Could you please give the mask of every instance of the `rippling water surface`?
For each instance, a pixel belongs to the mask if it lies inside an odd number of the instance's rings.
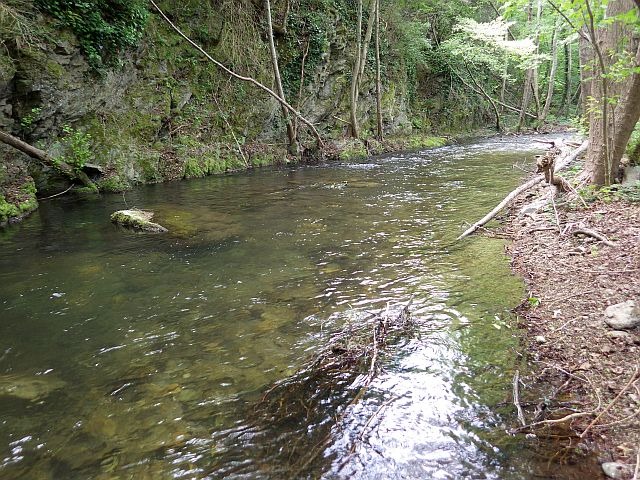
[[[518,338],[508,310],[521,300],[524,284],[510,274],[501,241],[480,238],[454,243],[465,222],[479,218],[518,183],[523,173],[512,165],[531,161],[537,151],[530,138],[489,140],[419,153],[368,159],[357,163],[274,170],[147,187],[82,203],[63,198],[47,202],[23,224],[0,231],[0,477],[4,479],[335,478],[389,479],[466,478],[526,479],[539,474],[539,465],[521,442],[505,435],[511,379],[517,362]],[[413,297],[411,310],[419,330],[391,347],[395,355],[386,357],[382,373],[356,402],[349,384],[341,384],[307,414],[275,419],[254,415],[265,393],[277,382],[290,376],[347,320],[407,303]],[[157,220],[173,232],[160,236],[128,233],[110,224],[108,215],[125,204],[155,210]],[[284,400],[294,404],[306,402],[303,396]]]

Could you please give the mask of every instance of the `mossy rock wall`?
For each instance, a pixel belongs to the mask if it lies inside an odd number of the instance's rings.
[[[24,17],[34,35],[21,39],[18,32],[0,28],[0,127],[56,156],[73,156],[65,131],[81,132],[92,146],[90,162],[100,168],[96,181],[102,191],[120,191],[137,184],[191,178],[295,160],[286,155],[284,126],[278,104],[250,84],[232,80],[185,43],[157,14],[151,14],[137,50],[122,52],[113,65],[98,71],[93,68],[72,32],[61,29],[54,19],[34,10]],[[353,57],[353,3],[346,0],[301,0],[299,10],[289,16],[289,35],[279,36],[277,42],[288,98],[328,139],[340,140],[348,134],[344,119],[349,119],[349,87]],[[175,3],[167,0],[158,3],[188,35],[228,66],[269,86],[273,83],[269,55],[264,36],[262,2],[186,0],[177,8]],[[410,99],[408,74],[402,67],[391,36],[386,42],[385,63],[396,66],[385,68],[383,108],[386,135],[407,135],[424,125],[422,107]],[[65,181],[0,144],[0,155],[8,172],[0,182],[0,194],[5,194],[29,169],[40,195],[59,193]],[[375,93],[371,57],[361,90],[359,112],[365,137],[373,132],[375,120]],[[300,138],[309,145],[314,142],[301,125]],[[433,103],[448,111],[444,97]],[[282,15],[275,11],[274,22],[282,21]],[[302,65],[301,54],[303,47],[308,53]],[[437,130],[437,125],[430,121],[429,131]]]

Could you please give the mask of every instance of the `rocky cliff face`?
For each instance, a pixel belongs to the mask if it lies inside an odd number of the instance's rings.
[[[118,65],[99,71],[92,69],[74,34],[59,28],[53,20],[40,13],[30,19],[42,34],[26,39],[4,33],[0,55],[0,128],[13,134],[90,173],[103,191],[118,191],[134,184],[174,180],[287,161],[284,131],[277,104],[250,85],[232,80],[200,57],[158,18],[151,16],[138,50],[121,55]],[[295,79],[287,88],[290,101],[329,138],[343,138],[347,130],[352,41],[342,13],[336,10],[323,12],[320,41],[292,44],[281,37],[278,47],[281,51],[284,73]],[[208,7],[195,2],[184,16],[176,19],[222,61],[270,85],[271,81],[266,46],[260,40],[260,24],[251,24],[254,32],[244,33],[258,39],[253,46],[240,45],[224,46],[223,38],[233,39],[234,29],[245,28],[234,18],[220,18]],[[35,207],[35,190],[42,196],[63,191],[66,181],[53,172],[0,144],[0,223],[17,214],[16,210],[2,205],[13,205],[21,214]],[[388,134],[408,134],[412,129],[407,75],[401,70],[388,68],[383,97],[385,125]],[[363,120],[363,131],[372,130],[375,114],[372,73],[368,73],[362,90],[360,116]],[[217,38],[199,30],[201,22],[220,33]],[[395,59],[391,48],[385,62],[392,64]]]

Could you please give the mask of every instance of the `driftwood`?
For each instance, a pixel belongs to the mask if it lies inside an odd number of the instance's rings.
[[[514,190],[509,194],[490,212],[460,235],[456,240],[460,240],[474,233],[476,230],[485,225],[491,220],[508,204],[522,193],[526,191],[545,180],[545,175],[539,174]],[[586,140],[582,145],[572,152],[555,162],[554,172],[557,172],[565,168],[581,154],[587,149],[588,143]]]
[[[94,184],[84,172],[75,169],[65,162],[55,159],[45,152],[19,139],[0,130],[0,141],[24,153],[30,157],[38,160],[49,166],[58,170],[71,179],[77,179],[84,185],[92,189],[96,188]]]
[[[593,230],[586,228],[578,228],[573,231],[573,235],[578,235],[580,234],[592,237],[602,242],[608,246],[615,246],[615,244],[609,240],[603,235]]]

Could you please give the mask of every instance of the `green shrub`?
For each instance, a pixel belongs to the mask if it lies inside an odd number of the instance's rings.
[[[74,129],[69,126],[64,126],[63,131],[66,135],[62,142],[64,149],[64,154],[57,159],[63,161],[73,167],[76,172],[79,172],[93,156],[91,145],[91,135]]]
[[[60,21],[63,26],[72,30],[77,37],[92,66],[96,68],[113,63],[117,53],[125,48],[135,46],[142,35],[148,16],[148,12],[145,1],[140,0],[35,0],[36,6],[41,10],[51,15]]]

